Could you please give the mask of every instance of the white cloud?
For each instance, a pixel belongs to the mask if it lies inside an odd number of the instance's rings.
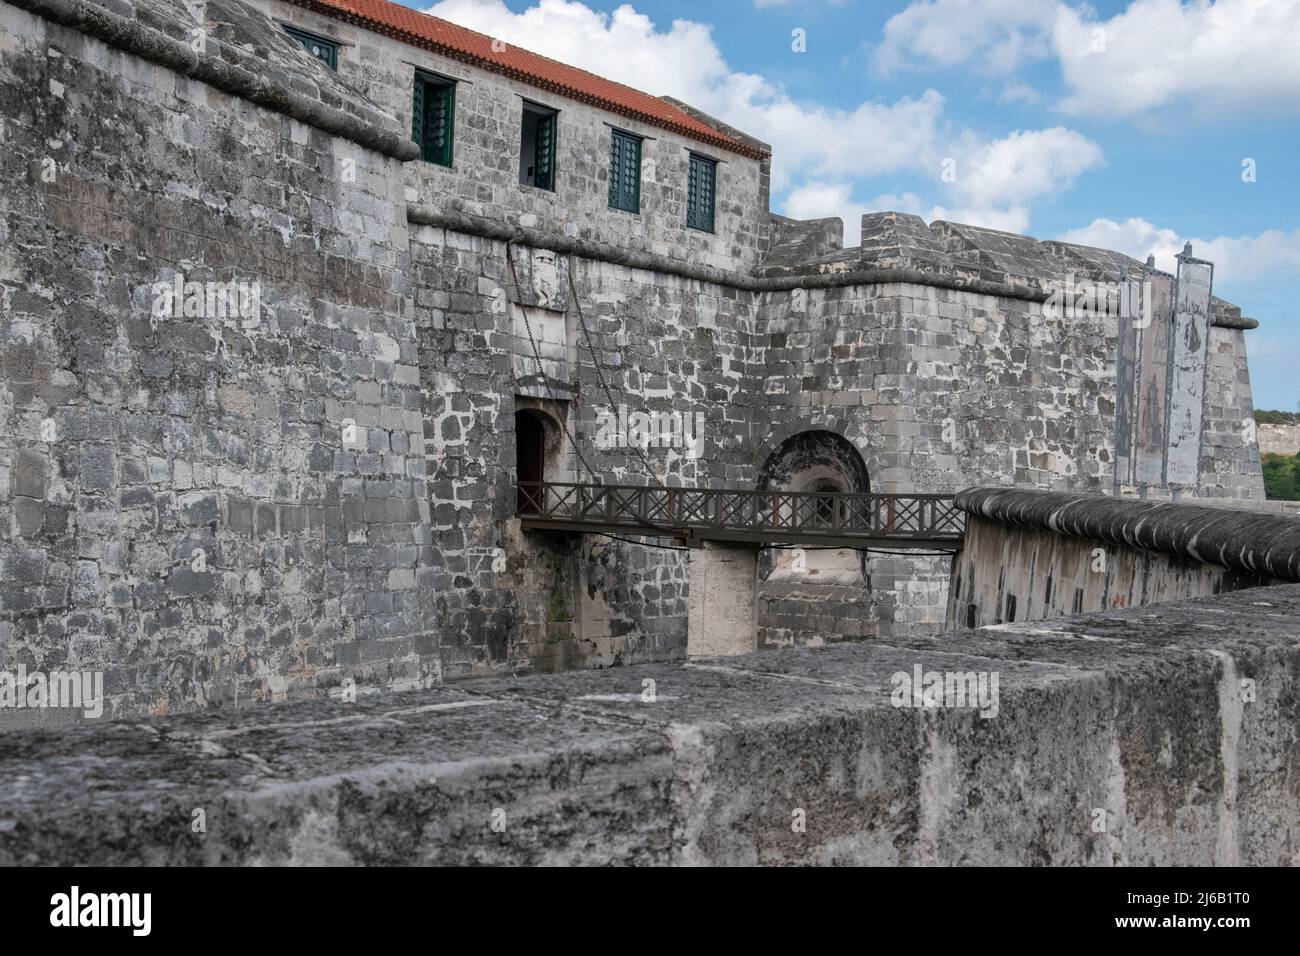
[[[853,187],[850,183],[811,182],[792,190],[784,204],[783,212],[786,216],[797,219],[813,219],[833,216],[850,217],[855,205],[851,198]]]
[[[1058,0],[919,0],[886,21],[882,42],[874,49],[873,62],[877,69],[888,72],[904,68],[947,67],[970,64],[982,71],[1004,73],[1048,57],[1052,54],[1051,29],[1056,19]]]
[[[1029,210],[1022,206],[998,207],[963,207],[949,208],[935,205],[927,217],[928,221],[943,220],[1013,233],[1023,234],[1029,232]]]
[[[1272,278],[1291,278],[1300,268],[1300,230],[1269,230],[1253,236],[1223,236],[1207,239],[1180,236],[1175,230],[1157,227],[1143,218],[1131,218],[1122,222],[1101,218],[1084,227],[1060,235],[1060,240],[1116,250],[1143,260],[1151,253],[1155,254],[1157,267],[1170,272],[1176,268],[1175,255],[1182,251],[1185,242],[1191,241],[1195,257],[1212,261],[1215,265],[1215,282],[1247,282]]]
[[[572,0],[542,0],[516,15],[500,0],[440,0],[425,12],[643,90],[653,78],[653,93],[673,95],[690,102],[690,96],[703,89],[711,89],[729,72],[707,26],[688,20],[675,20],[667,30],[659,30],[651,19],[626,3],[607,15]]]
[[[1028,204],[1035,199],[1070,187],[1079,174],[1102,163],[1102,152],[1097,145],[1077,132],[1060,126],[1048,129],[1032,131],[1016,131],[998,140],[984,144],[970,154],[965,166],[959,161],[956,172],[955,193],[963,202],[977,206]]]
[[[1174,261],[1173,257],[1183,246],[1174,230],[1159,228],[1141,218],[1130,218],[1121,223],[1110,219],[1098,218],[1085,227],[1069,231],[1058,237],[1062,241],[1114,250],[1145,261],[1148,255],[1154,253],[1157,258],[1157,267],[1167,270]]]
[[[1081,113],[1127,115],[1163,106],[1176,100],[1199,95],[1220,106],[1231,104],[1252,106],[1300,95],[1300,0],[1219,0],[1184,5],[1176,0],[1136,0],[1121,13],[1107,20],[1093,20],[1081,11],[1062,5],[1054,29],[1054,43],[1065,80],[1071,91],[1062,104],[1068,110]],[[1104,52],[1094,52],[1098,40],[1104,41]]]
[[[1217,109],[1254,108],[1292,100],[1300,94],[1300,0],[1134,0],[1114,17],[1099,17],[1087,4],[1057,0],[917,0],[885,23],[883,40],[873,52],[873,65],[880,70],[963,67],[998,75],[1010,75],[1025,66],[1053,56],[1058,59],[1066,91],[1060,105],[1070,113],[1118,116],[1132,115],[1196,97]],[[1010,98],[1025,98],[1031,91],[1023,83],[1007,86]]]
[[[934,90],[888,103],[863,102],[849,109],[793,101],[782,89],[758,75],[731,71],[705,25],[678,19],[666,31],[625,3],[609,15],[595,11],[574,0],[542,0],[517,15],[500,0],[443,0],[429,8],[430,13],[636,87],[682,99],[773,145],[773,192],[793,191],[785,209],[815,204],[819,215],[841,214],[855,236],[858,228],[850,182],[857,178],[903,174],[920,175],[934,184],[954,213],[975,224],[1024,229],[1028,222],[1028,206],[1037,198],[1069,187],[1080,173],[1101,163],[1100,148],[1078,133],[1061,128],[1017,132],[993,142],[954,126],[944,116],[944,98]],[[955,159],[958,179],[949,185],[939,180],[945,158]],[[836,212],[826,208],[829,183],[844,204]]]

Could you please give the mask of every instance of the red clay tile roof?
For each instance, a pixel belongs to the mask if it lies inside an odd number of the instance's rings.
[[[498,44],[502,50],[493,50],[493,38],[387,0],[287,0],[293,4],[498,73],[527,84],[654,125],[750,158],[764,159],[769,153],[728,135],[663,100],[630,87],[512,45]]]

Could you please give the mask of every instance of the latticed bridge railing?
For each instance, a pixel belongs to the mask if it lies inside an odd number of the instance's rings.
[[[914,494],[909,495],[681,488],[547,482],[518,484],[518,514],[526,530],[614,532],[700,540],[743,541],[757,543],[794,543],[927,549],[960,547],[964,529],[964,514],[955,508],[952,495]]]

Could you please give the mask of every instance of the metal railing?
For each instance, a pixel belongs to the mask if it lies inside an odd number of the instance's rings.
[[[717,540],[780,541],[816,540],[851,545],[857,540],[949,547],[962,540],[965,514],[954,507],[952,495],[928,494],[905,495],[680,488],[547,482],[518,484],[518,513],[526,528],[566,530],[615,530],[650,535]]]

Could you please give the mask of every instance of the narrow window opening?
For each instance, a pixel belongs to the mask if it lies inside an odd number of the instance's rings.
[[[691,153],[690,158],[688,184],[687,226],[709,232],[714,232],[714,219],[716,180],[716,161]]]
[[[538,413],[528,410],[522,410],[515,413],[517,509],[520,513],[535,513],[541,510],[544,503],[542,485],[545,473],[545,455],[546,435],[544,421]]]
[[[439,165],[451,167],[453,159],[454,111],[455,103],[455,83],[451,80],[417,71],[414,78],[412,112],[412,138],[420,147],[422,160]]]
[[[641,170],[642,139],[615,129],[611,135],[609,181],[609,207],[639,214],[639,197]]]
[[[330,69],[337,70],[337,62],[338,44],[333,41],[286,25],[284,29],[287,34],[296,40],[314,57],[328,65]]]
[[[520,161],[520,183],[554,192],[555,182],[556,144],[558,129],[558,111],[525,101],[523,108]]]

